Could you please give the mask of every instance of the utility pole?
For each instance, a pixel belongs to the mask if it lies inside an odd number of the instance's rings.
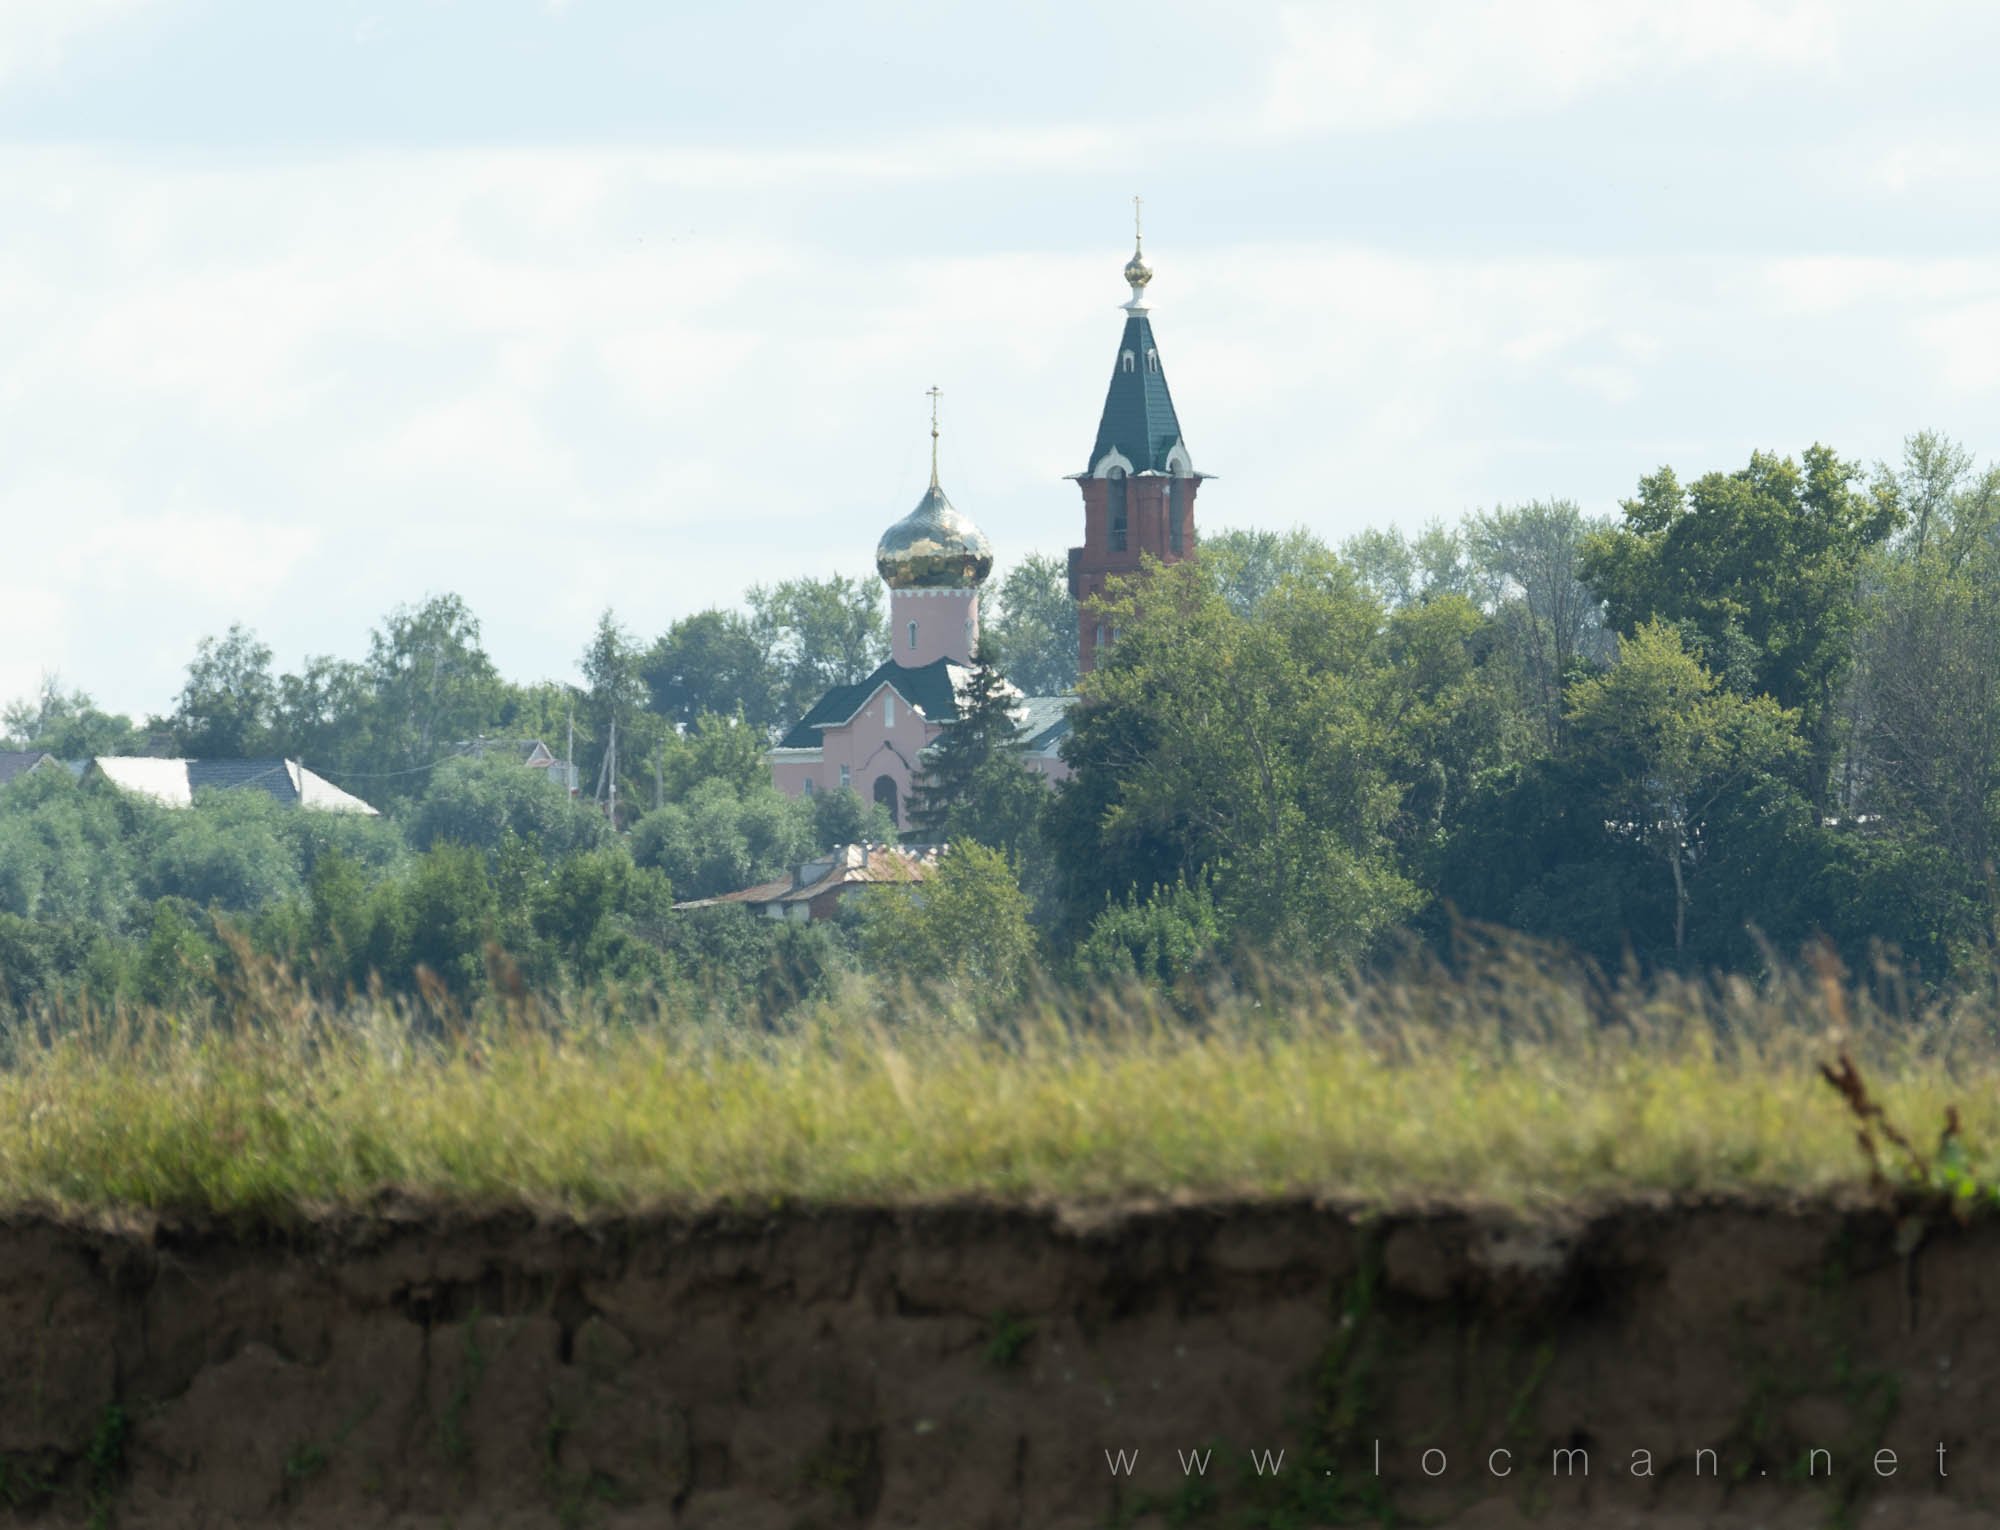
[[[565,689],[568,700],[568,726],[565,756],[566,786],[570,796],[575,797],[578,784],[574,761],[574,694],[566,685]]]
[[[616,827],[617,751],[617,721],[615,713],[611,720],[608,759],[609,770],[608,815],[614,830]]]

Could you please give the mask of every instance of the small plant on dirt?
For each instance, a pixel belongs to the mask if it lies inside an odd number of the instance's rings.
[[[1879,1101],[1872,1097],[1852,1056],[1844,1049],[1838,1054],[1837,1067],[1820,1063],[1820,1075],[1842,1096],[1858,1123],[1855,1139],[1869,1163],[1872,1180],[1880,1186],[1892,1183],[1875,1140],[1877,1132],[1902,1155],[1902,1183],[1946,1198],[1956,1218],[1966,1220],[1979,1206],[2000,1207],[2000,1181],[1981,1181],[1965,1152],[1960,1114],[1955,1104],[1948,1104],[1935,1155],[1925,1155],[1889,1118]]]
[[[464,1467],[469,1455],[469,1445],[463,1435],[463,1415],[490,1357],[478,1344],[477,1325],[482,1314],[476,1303],[464,1324],[464,1356],[459,1379],[439,1419],[438,1432],[445,1455],[455,1466]]]
[[[91,1442],[84,1455],[91,1505],[90,1530],[107,1530],[113,1521],[112,1500],[126,1467],[126,1448],[130,1431],[130,1418],[121,1404],[108,1403],[101,1414]]]
[[[53,1479],[45,1472],[20,1459],[0,1457],[0,1503],[11,1509],[22,1509],[37,1506],[53,1496],[55,1485]]]
[[[288,1456],[282,1468],[287,1484],[300,1484],[313,1478],[325,1470],[328,1464],[328,1452],[322,1447],[313,1443],[305,1443],[296,1447]]]
[[[994,1314],[990,1322],[988,1342],[983,1353],[984,1362],[995,1369],[1010,1370],[1020,1363],[1026,1346],[1037,1330],[1021,1315],[1004,1308]]]

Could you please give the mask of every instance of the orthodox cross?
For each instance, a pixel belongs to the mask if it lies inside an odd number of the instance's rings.
[[[938,487],[938,401],[942,391],[934,384],[927,392],[931,400],[932,473],[931,478],[931,485],[934,489]]]

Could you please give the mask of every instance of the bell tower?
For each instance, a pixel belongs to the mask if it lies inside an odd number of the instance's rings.
[[[1132,296],[1122,307],[1127,316],[1088,468],[1073,477],[1081,489],[1085,514],[1084,545],[1068,549],[1069,586],[1078,609],[1079,671],[1085,674],[1094,669],[1099,651],[1116,637],[1091,606],[1110,576],[1137,572],[1143,553],[1170,564],[1192,556],[1197,544],[1193,504],[1205,475],[1195,471],[1182,437],[1143,296],[1153,274],[1144,261],[1138,214],[1141,199],[1135,198],[1135,252],[1122,273]]]

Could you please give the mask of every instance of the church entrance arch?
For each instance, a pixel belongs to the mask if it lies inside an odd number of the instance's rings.
[[[873,800],[886,808],[893,823],[900,827],[900,820],[897,784],[893,777],[885,774],[877,777],[873,784]]]

